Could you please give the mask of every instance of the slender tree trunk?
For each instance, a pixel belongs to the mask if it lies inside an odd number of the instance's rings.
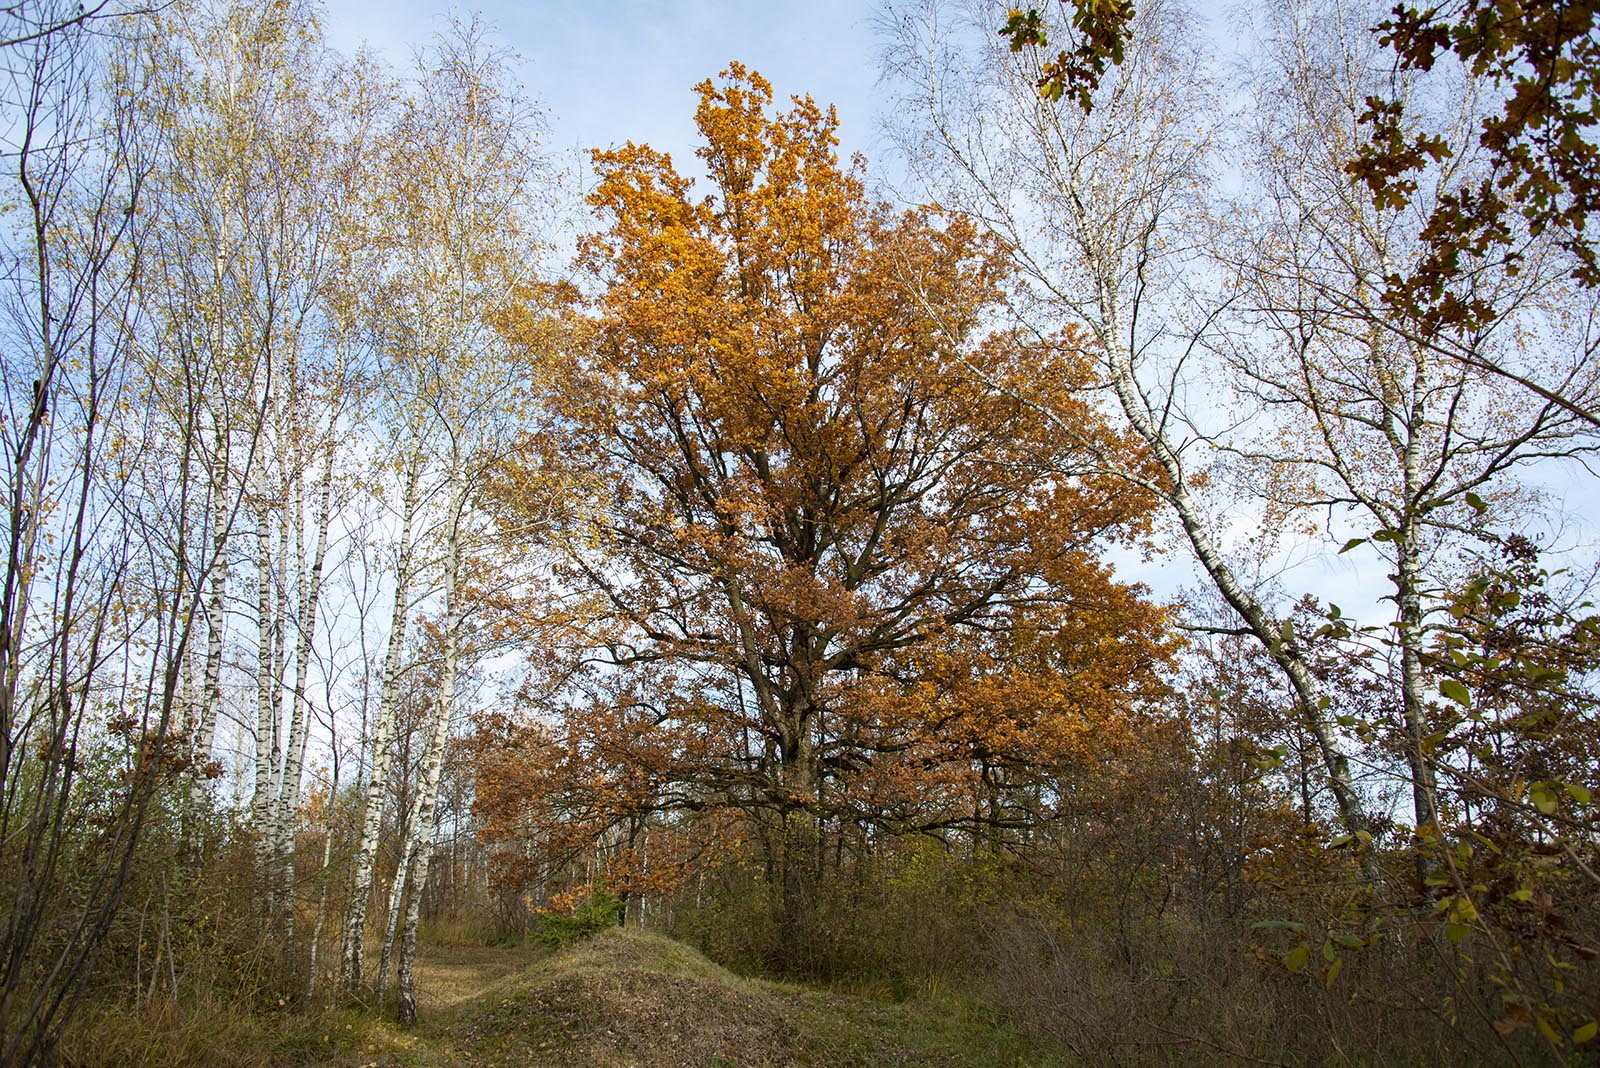
[[[328,892],[328,873],[331,869],[332,847],[336,826],[337,803],[339,782],[339,764],[336,738],[333,742],[332,776],[326,815],[324,841],[319,868],[319,887],[314,921],[309,941],[308,951],[306,992],[308,997],[315,993],[317,978],[317,967],[321,936],[325,923]]]
[[[286,763],[279,789],[276,824],[276,858],[282,869],[281,880],[286,892],[284,928],[293,935],[294,837],[299,807],[299,797],[311,716],[308,677],[314,631],[321,593],[330,514],[334,450],[333,437],[334,427],[330,426],[319,478],[314,530],[316,544],[308,567],[304,558],[302,537],[299,565],[301,594],[295,652],[295,684]],[[297,494],[297,524],[302,530],[303,495]]]
[[[192,861],[198,858],[198,841],[194,823],[207,804],[207,774],[221,703],[220,675],[228,572],[226,555],[229,515],[227,498],[230,475],[227,429],[218,421],[213,428],[213,451],[210,468],[212,543],[212,568],[207,599],[202,603],[202,616],[205,622],[206,642],[201,667],[200,693],[190,740],[192,761],[188,800],[183,816],[182,846],[184,854]]]
[[[1099,340],[1108,354],[1113,389],[1129,423],[1167,474],[1166,496],[1175,510],[1197,558],[1221,594],[1284,673],[1296,695],[1302,720],[1315,740],[1343,823],[1349,834],[1367,833],[1369,823],[1351,777],[1349,761],[1327,719],[1315,679],[1304,662],[1284,646],[1278,626],[1255,596],[1236,578],[1203,520],[1199,504],[1192,499],[1181,459],[1161,427],[1156,423],[1139,391],[1130,354],[1120,343],[1116,315],[1110,315],[1100,330]],[[1375,881],[1378,873],[1367,852],[1363,851],[1363,866],[1369,881]]]
[[[1406,754],[1411,780],[1415,827],[1419,845],[1428,843],[1437,833],[1436,784],[1427,741],[1425,682],[1422,654],[1423,631],[1422,580],[1417,523],[1410,519],[1399,534],[1396,579],[1396,591],[1399,608],[1399,640],[1401,655],[1401,690],[1403,725],[1406,736]],[[1419,850],[1416,866],[1420,877],[1425,877],[1430,866],[1427,857]]]
[[[208,601],[206,606],[207,638],[204,669],[204,705],[197,734],[197,751],[204,758],[209,756],[221,707],[221,688],[220,677],[228,576],[227,556],[228,514],[228,491],[230,468],[227,428],[218,427],[215,435],[216,467],[213,479],[213,564]]]
[[[251,809],[252,826],[258,837],[257,851],[264,854],[267,848],[268,822],[277,762],[279,758],[277,708],[273,690],[274,669],[272,655],[272,563],[270,527],[271,510],[268,503],[268,488],[264,474],[257,491],[259,496],[256,506],[257,619],[255,777]]]
[[[465,479],[456,460],[453,475],[456,486],[452,501],[446,548],[444,584],[443,659],[439,690],[435,701],[432,728],[412,808],[410,839],[400,868],[411,888],[399,949],[398,976],[399,1002],[397,1017],[403,1027],[416,1022],[414,966],[421,903],[431,857],[444,752],[448,738],[460,649],[460,608],[457,590],[462,555],[461,516],[465,501]]]
[[[278,511],[276,551],[273,558],[274,577],[274,610],[272,616],[272,685],[274,736],[271,790],[269,794],[269,825],[275,815],[281,792],[288,739],[284,714],[286,707],[292,714],[293,702],[287,679],[287,630],[289,618],[290,562],[289,546],[291,519],[295,518],[290,507],[290,481],[280,459],[279,476],[273,510]]]
[[[399,678],[406,639],[413,551],[411,542],[414,517],[418,506],[422,459],[420,448],[414,448],[409,458],[402,504],[402,523],[395,570],[395,593],[379,705],[378,720],[373,732],[371,773],[364,796],[362,832],[355,856],[350,902],[343,942],[341,969],[342,984],[353,993],[361,989],[366,914],[371,891],[374,863],[390,769],[394,721],[399,693]]]

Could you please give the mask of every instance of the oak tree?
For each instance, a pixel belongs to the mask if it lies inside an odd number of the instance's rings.
[[[1105,546],[1139,537],[1147,501],[1102,474],[1085,436],[1106,452],[1128,449],[1069,388],[1085,371],[1071,335],[1042,345],[1004,326],[1004,251],[969,220],[928,208],[897,214],[866,196],[860,163],[846,168],[835,155],[837,116],[805,97],[775,115],[767,80],[734,64],[718,82],[702,82],[696,116],[711,193],[701,198],[668,156],[637,144],[594,154],[600,181],[589,199],[605,229],[584,243],[580,260],[600,288],[588,344],[563,386],[572,452],[597,471],[605,492],[574,520],[589,525],[572,543],[566,575],[600,598],[605,662],[639,681],[608,687],[614,717],[626,714],[641,748],[673,739],[655,754],[679,804],[749,807],[773,816],[774,834],[811,836],[830,819],[860,819],[846,785],[873,769],[913,777],[950,766],[958,722],[978,723],[983,702],[951,696],[982,670],[940,688],[916,681],[925,664],[964,656],[1023,617],[1064,621],[1082,599],[1104,606],[1124,591],[1097,560]],[[1075,435],[970,372],[974,364],[993,380],[1052,380]],[[948,806],[925,806],[928,823],[949,821]]]

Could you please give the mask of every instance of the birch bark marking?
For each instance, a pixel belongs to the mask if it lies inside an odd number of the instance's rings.
[[[1427,384],[1431,382],[1428,353],[1418,345],[1408,345],[1413,377],[1411,405],[1399,451],[1403,484],[1396,551],[1395,595],[1398,608],[1397,637],[1401,653],[1401,702],[1413,801],[1415,833],[1421,843],[1435,838],[1438,827],[1434,774],[1427,746],[1425,683],[1422,650],[1424,636],[1423,569],[1420,544],[1424,520],[1420,505],[1429,498],[1422,469],[1422,446],[1429,424]],[[1419,878],[1425,878],[1430,864],[1420,850],[1415,862]]]
[[[213,416],[213,454],[211,468],[212,518],[212,569],[207,600],[203,604],[206,633],[199,712],[192,741],[195,767],[190,787],[185,837],[188,850],[196,848],[192,823],[194,816],[205,807],[207,793],[205,768],[209,762],[221,705],[220,675],[228,572],[226,552],[231,519],[228,504],[229,466],[230,455],[228,432],[222,420]]]
[[[281,881],[285,891],[284,928],[292,937],[293,921],[294,849],[299,797],[311,717],[308,681],[313,637],[321,593],[330,519],[334,456],[337,437],[337,413],[329,417],[328,436],[322,447],[322,465],[318,476],[316,506],[313,531],[316,541],[308,566],[304,552],[303,491],[296,496],[297,557],[301,595],[297,624],[293,705],[285,765],[278,792],[275,834],[275,858],[281,869]],[[342,381],[346,364],[342,344],[336,362],[334,382]]]
[[[412,543],[413,522],[418,506],[423,459],[419,445],[414,445],[408,459],[402,507],[402,523],[395,569],[395,593],[381,687],[378,720],[373,733],[371,771],[364,796],[362,833],[355,856],[350,903],[345,929],[341,968],[341,984],[354,993],[361,989],[366,915],[372,884],[373,868],[391,762],[394,721],[399,693],[399,679],[406,638],[413,548]]]
[[[430,739],[411,814],[411,832],[401,869],[411,887],[399,949],[398,972],[399,1003],[397,1017],[401,1026],[411,1026],[416,1019],[414,965],[421,899],[429,867],[443,757],[449,730],[460,649],[461,612],[457,590],[462,554],[461,519],[466,497],[466,484],[458,454],[453,460],[452,480],[455,484],[447,537],[444,582],[444,637],[443,660],[439,690],[435,698]],[[396,894],[399,890],[401,875],[397,873]]]
[[[271,511],[269,503],[270,492],[264,465],[258,482],[254,512],[256,525],[256,601],[257,623],[256,672],[256,713],[254,769],[254,789],[251,805],[251,826],[258,837],[257,852],[264,852],[269,829],[267,823],[274,791],[275,767],[279,758],[277,708],[273,693],[272,598],[273,579],[270,528]]]

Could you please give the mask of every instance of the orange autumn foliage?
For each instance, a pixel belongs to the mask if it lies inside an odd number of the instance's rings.
[[[1099,561],[1108,545],[1138,543],[1147,532],[1150,502],[1104,471],[1098,455],[1138,451],[1111,432],[1084,396],[1089,366],[1074,335],[1043,341],[1007,327],[1004,251],[970,220],[927,207],[900,214],[866,196],[859,159],[847,168],[837,158],[836,116],[805,97],[776,115],[766,80],[734,64],[719,82],[702,82],[697,117],[711,192],[703,197],[667,156],[639,144],[593,154],[599,181],[589,200],[605,229],[584,243],[579,260],[598,289],[578,356],[557,387],[566,445],[533,444],[495,492],[505,510],[548,507],[531,476],[563,457],[584,471],[594,499],[569,506],[566,564],[557,579],[593,597],[596,654],[586,690],[519,742],[547,755],[478,794],[488,823],[552,812],[547,843],[569,833],[631,841],[653,812],[767,810],[897,829],[951,827],[1004,815],[996,791],[1040,790],[1049,773],[1134,737],[1176,649],[1165,614]],[[1051,382],[1053,420],[1017,398]]]

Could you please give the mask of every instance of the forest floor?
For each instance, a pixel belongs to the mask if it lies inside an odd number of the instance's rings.
[[[256,1020],[246,1029],[215,1028],[172,1045],[152,1033],[93,1043],[92,1054],[80,1060],[67,1048],[65,1061],[93,1065],[224,1065],[253,1068],[325,1065],[331,1068],[490,1068],[740,1068],[934,1066],[1042,1066],[1053,1064],[1004,1023],[968,1002],[937,991],[900,1001],[737,976],[681,943],[656,935],[614,931],[553,954],[529,947],[429,946],[418,957],[419,1024],[405,1031],[369,1012],[342,1008]]]

